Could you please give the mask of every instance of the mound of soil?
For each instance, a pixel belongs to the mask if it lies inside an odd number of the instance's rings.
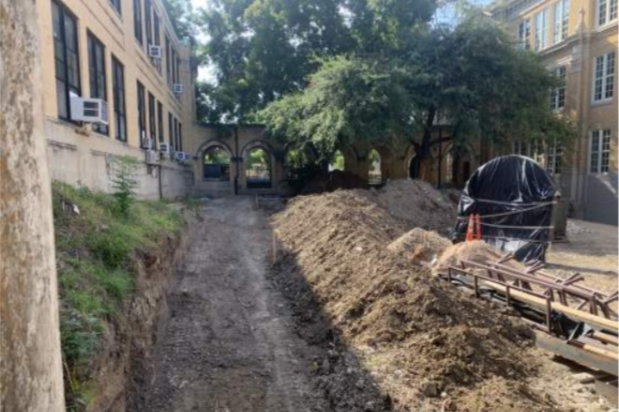
[[[442,233],[448,233],[453,227],[456,220],[457,210],[455,205],[450,198],[427,182],[420,180],[393,180],[377,191],[377,201],[382,206],[393,216],[407,223],[410,228],[423,228],[440,231]]]
[[[307,195],[308,194],[316,194],[326,192],[332,192],[338,189],[358,189],[367,187],[366,182],[358,176],[352,173],[339,170],[334,170],[325,174],[320,174],[313,179],[301,190],[301,194]]]
[[[434,232],[424,230],[420,228],[416,228],[403,235],[387,246],[388,250],[397,255],[404,256],[408,258],[411,263],[429,263],[439,256],[448,248],[452,246],[450,241]]]
[[[275,267],[274,275],[297,310],[300,322],[309,326],[302,328],[315,343],[334,345],[354,354],[360,366],[390,400],[375,408],[365,409],[348,398],[338,400],[341,410],[387,410],[410,411],[430,406],[438,408],[476,398],[472,393],[478,393],[491,406],[488,410],[502,410],[504,390],[493,396],[487,389],[492,381],[506,386],[535,374],[537,360],[527,352],[532,345],[529,328],[512,318],[496,313],[501,311],[490,303],[469,298],[430,276],[430,270],[420,265],[411,265],[403,255],[389,251],[387,246],[404,233],[406,225],[392,215],[405,205],[412,219],[436,209],[449,210],[450,206],[437,200],[424,186],[414,182],[415,189],[399,184],[393,187],[419,191],[419,203],[401,200],[394,193],[397,189],[387,187],[384,193],[390,193],[382,208],[376,200],[377,195],[366,191],[345,191],[293,199],[286,210],[274,216],[273,223],[278,237],[286,251]],[[546,400],[531,402],[531,397],[519,391],[510,397],[510,411],[550,411],[555,407]],[[349,368],[330,366],[330,382],[343,382]],[[336,389],[330,388],[331,393],[340,393],[342,384]],[[459,405],[456,410],[485,410],[481,409],[462,409]]]

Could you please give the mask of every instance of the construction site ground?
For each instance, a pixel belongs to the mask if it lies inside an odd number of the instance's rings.
[[[157,345],[153,379],[142,395],[142,411],[288,412],[317,411],[490,411],[534,412],[539,411],[609,411],[613,407],[581,380],[590,375],[558,361],[533,345],[528,327],[509,309],[461,294],[448,284],[436,280],[425,266],[433,257],[431,250],[421,250],[414,257],[386,248],[413,227],[425,227],[422,236],[426,245],[443,245],[436,232],[446,234],[456,212],[452,201],[425,184],[398,183],[381,191],[353,190],[295,198],[286,205],[280,200],[239,197],[208,200],[190,216],[190,250],[169,297],[170,316],[161,330]],[[616,286],[617,237],[607,239],[616,249],[593,246],[591,239],[605,243],[590,224],[576,221],[580,233],[572,233],[570,242],[554,246],[548,258],[556,271],[571,271],[567,266],[596,268],[591,275],[608,281],[609,290]],[[586,263],[582,257],[603,259],[605,264]],[[614,252],[615,273],[610,272]]]

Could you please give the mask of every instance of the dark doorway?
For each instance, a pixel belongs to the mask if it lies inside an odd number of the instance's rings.
[[[230,181],[230,154],[223,148],[218,146],[214,146],[205,151],[203,159],[203,176],[205,180],[222,181]]]
[[[420,176],[420,161],[418,156],[416,156],[411,159],[409,167],[409,177],[412,179],[418,179]]]

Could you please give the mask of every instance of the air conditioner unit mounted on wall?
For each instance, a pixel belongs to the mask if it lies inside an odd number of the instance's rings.
[[[147,165],[158,165],[160,162],[160,157],[158,152],[154,150],[147,150],[145,153],[145,160]]]
[[[161,153],[164,155],[169,155],[170,153],[170,147],[168,143],[160,143],[159,148],[160,153]]]
[[[162,47],[157,45],[149,45],[148,49],[148,53],[150,57],[158,59],[161,59],[162,55]]]
[[[183,85],[179,83],[175,83],[173,86],[173,92],[176,94],[182,94],[183,92]]]
[[[88,123],[96,123],[108,125],[108,117],[107,104],[104,100],[96,98],[84,98],[72,94],[70,99],[71,113],[71,120],[80,121]]]
[[[176,151],[178,152],[175,152],[175,159],[180,162],[185,162],[189,160],[189,156],[184,152],[180,151]]]

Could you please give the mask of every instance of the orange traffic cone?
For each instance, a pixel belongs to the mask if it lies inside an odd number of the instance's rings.
[[[476,214],[476,226],[477,236],[477,240],[482,240],[481,220],[479,214]]]
[[[474,219],[472,213],[469,217],[469,220],[466,235],[466,240],[467,242],[475,240],[474,239]]]

